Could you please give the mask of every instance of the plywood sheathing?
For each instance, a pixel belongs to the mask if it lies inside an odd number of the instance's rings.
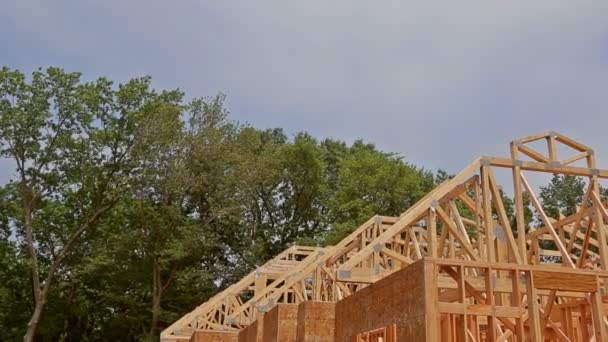
[[[427,302],[425,278],[425,262],[421,260],[401,270],[340,301],[336,305],[336,321],[335,342],[350,342],[357,334],[382,328],[395,323],[397,327],[397,341],[403,342],[408,341],[427,341],[426,326],[426,312]]]
[[[334,342],[335,324],[335,303],[331,302],[325,302],[307,301],[300,304],[298,308],[297,342]]]
[[[298,311],[298,305],[294,304],[279,304],[264,315],[263,342],[296,342]]]
[[[189,341],[190,342],[238,342],[238,332],[224,332],[218,331],[200,330],[196,330],[193,334]]]
[[[243,329],[238,333],[238,342],[263,342],[263,332],[265,313],[259,312],[255,321]]]
[[[247,342],[248,329],[249,330],[251,326],[252,325],[249,325],[239,331],[238,336],[238,342]]]

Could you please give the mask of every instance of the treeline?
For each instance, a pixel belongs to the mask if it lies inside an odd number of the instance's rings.
[[[334,139],[317,140],[305,132],[289,137],[281,128],[263,130],[231,120],[224,104],[224,95],[185,101],[181,90],[161,91],[152,90],[150,77],[138,78],[117,86],[105,77],[85,83],[78,74],[52,68],[27,74],[7,68],[0,69],[0,145],[5,174],[11,179],[0,188],[0,341],[20,340],[63,341],[112,340],[155,340],[162,329],[218,291],[294,243],[314,245],[334,244],[373,214],[397,215],[435,186],[434,173],[412,165],[395,154],[379,151],[374,145],[360,140],[350,144]]]
[[[180,90],[155,91],[149,77],[137,78],[117,86],[105,77],[85,83],[78,74],[55,68],[35,71],[30,75],[5,67],[0,70],[0,150],[4,175],[11,179],[0,187],[0,341],[34,340],[45,341],[120,341],[157,340],[160,330],[293,243],[312,245],[334,244],[374,214],[398,215],[450,175],[442,171],[434,173],[410,164],[397,155],[380,151],[372,144],[359,140],[351,144],[335,139],[318,140],[303,132],[290,137],[280,128],[263,130],[231,120],[224,104],[224,95],[187,101]],[[573,213],[584,196],[585,181],[577,177],[557,176],[539,192],[546,212],[554,218]],[[539,224],[526,200],[526,223]],[[504,200],[510,219],[514,220],[512,200],[505,195]]]

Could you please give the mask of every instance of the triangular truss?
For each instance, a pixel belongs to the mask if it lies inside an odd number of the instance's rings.
[[[252,321],[255,316],[254,304],[256,295],[273,284],[273,288],[281,288],[281,298],[286,302],[296,302],[303,301],[305,294],[311,290],[304,284],[293,285],[288,288],[284,286],[284,280],[293,270],[303,264],[307,264],[318,257],[325,249],[319,247],[291,246],[271,260],[253,271],[236,283],[232,285],[175,322],[162,333],[160,337],[183,338],[189,339],[195,329],[218,330],[222,331],[229,330],[238,330]]]
[[[255,320],[258,311],[264,312],[277,303],[299,303],[305,300],[337,301],[400,269],[424,257],[492,263],[533,264],[557,264],[570,268],[607,270],[608,266],[608,252],[606,248],[606,223],[608,212],[600,196],[599,180],[608,178],[608,170],[597,169],[593,150],[588,147],[561,134],[551,131],[515,140],[511,143],[511,158],[489,157],[479,158],[454,177],[444,182],[398,217],[374,216],[335,246],[324,248],[293,246],[262,267],[200,306],[162,332],[161,338],[167,341],[190,335],[194,329],[237,330]],[[531,172],[582,176],[587,179],[587,189],[583,200],[575,213],[566,217],[552,218],[546,214],[525,174]],[[514,201],[510,209],[506,204],[501,191],[508,188],[498,185],[495,169],[506,169],[509,173]],[[526,201],[540,220],[541,227],[534,229],[527,226],[524,218]],[[549,309],[556,297],[546,299]],[[539,142],[543,150],[539,151]]]

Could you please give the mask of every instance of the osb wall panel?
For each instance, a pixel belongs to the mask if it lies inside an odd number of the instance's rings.
[[[249,325],[240,330],[238,336],[238,342],[247,342],[248,333],[248,329],[249,331],[251,325]]]
[[[238,334],[238,342],[262,342],[263,334],[264,316],[266,315],[263,313],[258,311],[256,321],[255,321],[241,330]]]
[[[335,303],[325,302],[321,302],[305,301],[300,304],[298,308],[298,320],[296,342],[334,342],[335,322]]]
[[[258,312],[256,321],[252,324],[252,328],[249,332],[248,338],[248,342],[262,342],[263,340],[263,329],[264,325],[265,313],[259,312]]]
[[[261,326],[259,317],[258,315],[258,319],[251,324],[250,324],[246,337],[246,342],[258,342],[258,335],[261,335],[261,330],[263,330],[263,325]],[[260,334],[257,333],[260,331]]]
[[[298,310],[298,305],[294,304],[278,304],[268,312],[264,316],[263,342],[296,342]]]
[[[208,331],[205,330],[196,330],[193,334],[189,342],[237,342],[239,339],[239,333],[237,332]]]
[[[397,341],[401,342],[412,341],[426,341],[425,302],[425,264],[422,260],[384,278],[364,289],[336,303],[336,321],[335,342],[350,342],[356,334],[382,328],[390,324],[396,323],[397,329]]]
[[[279,306],[282,304],[277,304],[269,311],[265,314],[263,334],[263,342],[276,340],[278,335],[279,315]]]

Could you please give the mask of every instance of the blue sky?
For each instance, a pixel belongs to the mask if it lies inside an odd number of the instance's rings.
[[[290,135],[305,129],[316,136],[353,140],[360,137],[377,144],[380,148],[399,153],[408,160],[431,169],[443,168],[455,173],[481,154],[508,155],[508,142],[517,137],[551,129],[573,137],[595,147],[600,167],[608,168],[608,140],[606,136],[608,87],[608,1],[362,1],[354,0],[260,1],[158,1],[154,0],[52,1],[4,0],[0,14],[0,63],[29,72],[37,67],[60,66],[71,71],[81,71],[88,80],[104,74],[118,82],[136,76],[151,75],[157,88],[181,88],[190,96],[211,96],[221,91],[227,95],[232,118],[261,127],[284,127]],[[0,179],[5,179],[9,171],[3,162]]]

